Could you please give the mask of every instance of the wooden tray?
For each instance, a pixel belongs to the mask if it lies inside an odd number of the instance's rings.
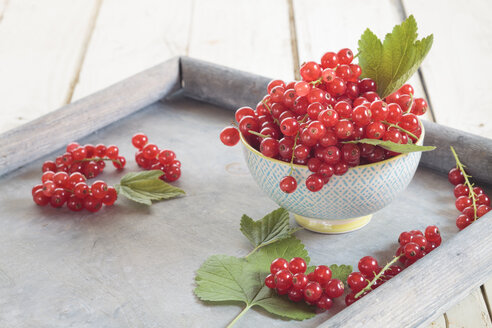
[[[278,207],[262,193],[249,175],[239,147],[229,148],[219,143],[218,132],[233,119],[232,109],[245,105],[255,105],[264,93],[269,79],[188,58],[182,57],[171,60],[0,136],[0,222],[0,326],[99,327],[141,326],[146,327],[209,327],[224,326],[241,311],[236,305],[212,306],[199,301],[193,294],[195,272],[208,256],[219,253],[243,257],[250,251],[250,244],[239,232],[239,220],[243,212],[257,219]],[[376,214],[370,224],[361,230],[344,235],[324,235],[303,231],[296,233],[311,254],[312,264],[350,264],[356,267],[358,259],[366,255],[373,255],[382,263],[391,259],[396,249],[396,241],[401,231],[424,228],[432,223],[440,226],[443,237],[443,245],[382,286],[348,308],[344,307],[342,298],[337,299],[332,310],[302,322],[279,320],[261,310],[251,311],[237,322],[237,327],[394,327],[424,326],[492,276],[492,215],[488,215],[458,234],[455,222],[454,196],[445,174],[455,164],[448,147],[453,144],[473,176],[483,184],[492,182],[492,141],[432,123],[426,122],[426,144],[438,145],[438,150],[424,154],[419,168],[410,186],[396,201]],[[177,185],[186,190],[187,197],[157,203],[149,208],[123,200],[95,214],[35,206],[31,198],[30,188],[40,181],[42,162],[59,154],[68,142],[117,144],[128,161],[126,172],[138,170],[133,160],[135,150],[130,143],[131,135],[142,130],[157,145],[174,149],[183,165],[183,174]],[[123,174],[107,167],[103,176],[107,182],[116,183]]]

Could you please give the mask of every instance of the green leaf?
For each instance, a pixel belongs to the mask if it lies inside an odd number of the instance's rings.
[[[122,195],[133,201],[147,205],[151,205],[153,200],[158,200],[174,198],[186,193],[181,189],[173,186],[159,179],[163,172],[159,170],[148,170],[150,171],[134,172],[128,173],[120,180],[120,184],[115,185],[117,192]]]
[[[246,305],[245,311],[241,311],[241,315],[250,308],[254,306],[260,306],[269,312],[282,317],[298,320],[302,320],[310,318],[315,315],[313,309],[304,304],[299,304],[291,302],[284,297],[278,296],[275,292],[264,285],[264,281],[266,274],[257,271],[254,264],[247,260],[225,255],[215,255],[208,258],[198,271],[195,279],[197,286],[194,291],[198,298],[204,301],[220,302],[229,301],[239,301]]]
[[[372,79],[376,82],[378,89],[378,94],[383,98],[391,94],[400,88],[417,70],[431,48],[433,41],[433,34],[417,41],[417,24],[412,14],[400,25],[395,26],[391,33],[386,34],[384,42],[381,42],[373,32],[368,29],[363,33],[359,42],[359,64],[362,69],[362,77],[367,77]]]
[[[331,271],[332,271],[332,279],[338,279],[345,283],[346,283],[348,275],[353,271],[353,269],[351,265],[341,265],[333,264],[329,266]]]
[[[382,147],[382,148],[399,153],[404,153],[417,152],[422,151],[422,152],[435,150],[437,148],[434,146],[422,146],[414,144],[400,144],[389,141],[385,141],[377,139],[362,139],[358,140],[346,141],[342,143],[363,143]]]
[[[240,224],[241,226],[240,231],[249,239],[253,246],[257,249],[282,239],[288,238],[290,235],[301,228],[292,228],[289,223],[289,212],[283,208],[280,208],[268,214],[260,220],[255,221],[247,215],[243,215]]]
[[[252,263],[256,270],[263,273],[269,273],[271,263],[275,259],[280,257],[290,261],[294,257],[303,257],[308,265],[310,260],[308,253],[301,241],[292,235],[291,237],[284,239],[278,241],[261,248],[256,252],[252,254],[247,258],[248,262]]]

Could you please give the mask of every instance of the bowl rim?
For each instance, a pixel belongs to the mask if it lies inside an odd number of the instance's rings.
[[[272,162],[285,165],[290,167],[291,165],[290,163],[279,160],[273,158],[267,157],[247,143],[243,136],[239,130],[240,139],[242,143],[249,151],[254,153],[254,154]],[[363,168],[375,166],[387,163],[407,156],[411,153],[404,153],[406,154],[401,154],[385,160],[379,162],[361,165],[352,168],[352,169],[357,168]],[[415,144],[422,143],[425,133],[425,128],[421,120],[419,118],[419,123],[422,130],[421,134],[419,138]],[[293,162],[292,166],[296,168],[303,169],[307,169],[307,165],[295,164]]]

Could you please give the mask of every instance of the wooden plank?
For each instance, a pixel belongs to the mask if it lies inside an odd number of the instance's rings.
[[[482,286],[482,290],[484,298],[489,314],[490,319],[492,320],[492,279],[490,279]]]
[[[480,288],[477,288],[472,291],[470,295],[461,301],[446,313],[448,321],[448,327],[451,328],[472,327],[477,328],[481,327],[488,328],[492,327],[492,325]]]
[[[393,26],[401,22],[403,15],[399,2],[392,0],[363,0],[355,1],[317,0],[308,1],[294,0],[295,18],[300,62],[314,60],[318,62],[326,51],[337,51],[343,48],[349,48],[357,53],[357,42],[366,28],[370,28],[379,38],[384,39],[384,35],[392,30]],[[417,73],[408,81],[414,86],[416,97],[427,98]],[[429,112],[423,117],[430,120],[432,117]],[[383,17],[385,18],[374,21],[373,17]]]
[[[7,10],[1,23],[0,34],[0,88],[3,92],[0,98],[0,108],[4,109],[0,123],[0,133],[25,123],[65,104],[66,97],[70,92],[72,82],[77,73],[86,40],[91,31],[90,27],[97,10],[98,0],[76,0],[72,1],[56,0],[39,1],[33,0],[18,0],[9,2]]]
[[[8,3],[8,0],[0,0],[0,22],[2,21],[5,11],[6,7]]]
[[[240,0],[236,1],[220,0],[213,0],[209,1],[195,1],[189,47],[189,55],[201,59],[242,70],[274,78],[279,78],[289,80],[294,77],[289,20],[289,12],[287,2],[283,0],[264,1],[260,0]]]
[[[186,53],[191,15],[192,0],[174,1],[148,0],[137,1],[131,0],[105,0],[102,4],[87,53],[83,64],[79,80],[76,86],[72,100],[76,100],[81,98],[130,76],[162,62],[171,57]]]
[[[0,176],[16,168],[66,145],[69,140],[74,140],[90,134],[138,110],[159,100],[180,88],[179,65],[179,58],[175,58],[134,76],[102,91],[84,99],[63,107],[46,115],[0,135],[0,171]],[[29,153],[33,156],[24,156]]]
[[[489,13],[492,9],[492,1],[472,0],[465,2],[440,0],[436,1],[415,0],[409,1],[403,1],[407,13],[414,14],[419,25],[420,35],[434,33],[434,45],[423,65],[423,74],[433,105],[437,121],[442,124],[447,125],[480,135],[492,138],[492,117],[487,99],[491,88],[489,77],[492,73],[492,67],[487,64],[492,50],[492,29],[492,18]],[[440,17],[436,24],[436,15]]]
[[[446,320],[444,316],[445,315],[440,315],[436,320],[431,323],[430,322],[429,328],[447,328],[446,324]]]

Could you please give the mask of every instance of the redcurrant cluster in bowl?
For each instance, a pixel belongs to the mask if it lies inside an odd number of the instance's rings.
[[[272,80],[267,87],[267,95],[257,104],[256,108],[242,107],[237,110],[235,115],[239,131],[235,127],[227,127],[221,132],[220,139],[225,145],[232,146],[238,143],[240,132],[246,142],[267,157],[295,164],[306,165],[312,173],[306,180],[306,187],[313,192],[319,191],[330,179],[332,175],[344,175],[350,167],[382,161],[399,154],[384,149],[380,147],[362,143],[344,143],[348,141],[364,139],[379,139],[401,144],[417,141],[421,134],[421,126],[417,116],[425,113],[428,106],[423,98],[414,98],[414,88],[406,83],[396,92],[383,99],[378,95],[376,83],[369,78],[359,79],[362,73],[360,65],[352,63],[354,53],[349,49],[342,49],[338,53],[328,52],[322,56],[320,63],[312,61],[303,64],[300,69],[301,81],[286,82],[279,80]],[[288,194],[296,190],[297,182],[291,173],[280,181],[280,189]]]
[[[428,226],[425,230],[425,234],[418,230],[413,230],[409,232],[402,232],[399,237],[398,241],[400,246],[397,251],[394,259],[382,268],[374,257],[368,256],[361,258],[358,264],[359,272],[353,272],[348,276],[347,281],[351,291],[345,296],[345,302],[347,306],[353,303],[373,290],[377,288],[401,272],[403,268],[412,264],[436,248],[441,244],[441,238],[439,230],[436,226]],[[399,261],[404,267],[397,266],[395,261]]]
[[[161,177],[161,179],[167,182],[172,182],[178,180],[181,175],[181,162],[176,159],[176,154],[171,150],[163,149],[159,149],[157,145],[152,143],[148,143],[148,137],[142,133],[137,133],[132,138],[132,144],[137,150],[135,154],[135,160],[139,166],[147,170],[160,170],[164,173]]]
[[[457,209],[461,214],[457,217],[456,222],[457,227],[462,230],[491,210],[491,202],[489,197],[483,190],[483,189],[477,186],[473,186],[468,179],[472,177],[458,167],[450,170],[448,174],[448,180],[454,185],[455,205]]]
[[[80,145],[76,142],[72,142],[67,145],[65,153],[55,158],[55,161],[45,161],[42,167],[42,171],[63,172],[71,173],[78,172],[82,173],[85,177],[89,179],[97,177],[101,173],[102,173],[106,165],[105,161],[111,161],[116,169],[123,169],[126,163],[125,157],[119,155],[119,151],[118,147],[113,145],[107,146],[103,144],[99,144],[95,146],[91,144]]]
[[[344,292],[344,283],[338,279],[332,279],[332,273],[329,267],[322,265],[316,267],[314,271],[306,275],[307,266],[305,260],[296,256],[290,262],[283,258],[277,258],[271,264],[270,273],[265,279],[265,284],[268,288],[275,289],[279,295],[287,295],[291,301],[296,302],[304,301],[310,305],[316,305],[319,309],[328,310],[333,304],[333,299],[341,296]]]

